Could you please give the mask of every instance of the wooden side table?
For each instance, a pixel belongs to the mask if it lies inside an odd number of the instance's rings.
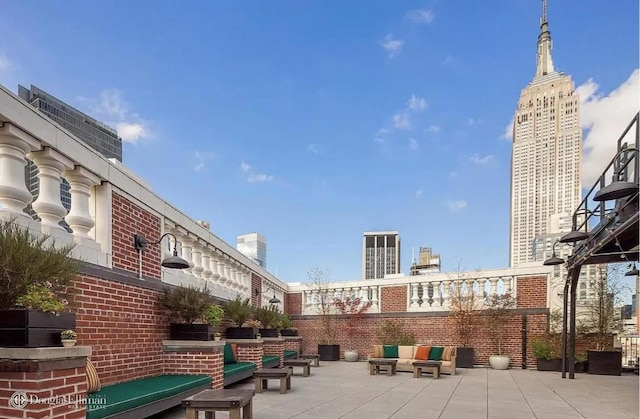
[[[369,365],[370,375],[380,374],[380,367],[384,367],[386,370],[388,376],[396,375],[397,360],[393,359],[369,359]]]
[[[284,366],[293,368],[294,367],[302,367],[303,369],[303,376],[307,377],[308,376],[310,375],[310,367],[311,361],[307,359],[292,359],[290,360],[285,360],[284,362]]]
[[[197,419],[200,411],[205,412],[205,419],[215,419],[215,411],[229,411],[229,419],[241,419],[240,412],[242,408],[242,419],[252,419],[252,399],[256,393],[252,390],[241,390],[223,389],[221,390],[205,390],[201,392],[182,400],[182,407],[186,408],[186,413],[187,419]]]
[[[433,379],[438,379],[440,375],[441,362],[435,361],[414,361],[413,364],[413,378],[420,378],[423,372],[427,372],[432,374]]]
[[[260,393],[264,390],[268,389],[268,379],[280,379],[280,394],[286,394],[287,390],[291,390],[291,369],[287,367],[288,368],[276,368],[260,369],[254,372],[255,390],[256,393]]]
[[[312,363],[311,365],[315,367],[319,367],[319,354],[300,354],[299,357],[301,359],[308,359],[312,361]]]

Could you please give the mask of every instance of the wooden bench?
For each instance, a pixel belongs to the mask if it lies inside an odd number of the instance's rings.
[[[294,367],[302,367],[303,369],[303,376],[307,377],[308,376],[310,375],[310,365],[311,361],[310,360],[300,359],[292,359],[288,360],[284,360],[284,366],[293,368]]]
[[[147,377],[116,384],[104,386],[100,391],[87,395],[87,408],[86,419],[93,419],[112,418],[137,419],[147,417],[179,405],[184,398],[198,393],[205,389],[210,389],[212,380],[209,375],[161,375],[152,377]]]
[[[427,372],[432,374],[433,379],[438,379],[440,376],[440,372],[441,362],[435,361],[414,361],[413,364],[413,378],[420,378],[423,372]]]
[[[276,368],[260,369],[254,372],[255,386],[255,392],[260,394],[264,390],[268,389],[268,379],[280,379],[280,394],[286,394],[287,390],[291,390],[291,368],[285,367],[287,368]]]
[[[232,390],[228,389],[218,390],[213,390],[209,389],[201,392],[187,398],[182,401],[182,405],[186,410],[186,415],[187,419],[198,419],[198,412],[205,412],[205,418],[210,419],[215,419],[215,411],[229,411],[229,419],[240,419],[240,410],[242,410],[242,415],[243,419],[252,419],[252,399],[255,394],[253,390]]]
[[[300,354],[299,357],[301,359],[308,359],[312,361],[312,363],[311,365],[315,367],[319,367],[319,354]]]
[[[372,359],[368,361],[370,373],[370,375],[380,374],[380,367],[385,367],[388,377],[396,374],[397,360],[393,359]]]

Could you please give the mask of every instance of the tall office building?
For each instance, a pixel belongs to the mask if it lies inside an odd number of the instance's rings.
[[[582,137],[579,121],[579,100],[571,77],[555,70],[551,54],[552,44],[548,26],[546,0],[542,0],[543,9],[537,45],[537,63],[535,77],[521,92],[514,118],[511,178],[510,265],[514,267],[531,260],[533,238],[550,232],[550,217],[554,215],[570,217],[581,201]]]
[[[431,247],[420,247],[419,252],[418,261],[413,261],[410,270],[410,276],[421,275],[431,273],[436,273],[440,272],[441,265],[440,256],[439,254],[433,254]]]
[[[122,140],[118,135],[116,130],[89,116],[31,84],[31,89],[18,85],[18,95],[59,125],[66,129],[82,141],[106,157],[122,161]],[[35,199],[38,195],[39,189],[38,169],[34,163],[29,161],[25,168],[25,175],[27,186]],[[63,179],[61,186],[61,200],[64,207],[69,211],[71,203],[71,198],[67,181]],[[24,210],[36,219],[37,215],[30,205]],[[60,223],[67,228],[64,220]]]
[[[365,232],[363,239],[363,279],[369,279],[384,278],[385,275],[400,273],[400,238],[397,231],[382,231],[378,232]]]
[[[258,233],[251,233],[249,234],[237,236],[237,250],[244,255],[257,262],[262,267],[266,269],[267,267],[267,247],[266,238],[262,235]]]

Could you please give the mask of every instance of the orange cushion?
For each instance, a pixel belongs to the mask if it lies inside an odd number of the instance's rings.
[[[230,345],[234,355],[234,359],[235,357],[236,361],[238,361],[237,344],[234,343],[230,344]]]
[[[418,346],[416,349],[415,356],[414,354],[415,359],[420,360],[427,360],[428,358],[431,347],[429,346]]]

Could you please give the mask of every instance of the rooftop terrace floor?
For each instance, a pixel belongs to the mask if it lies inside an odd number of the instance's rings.
[[[269,380],[270,389],[253,397],[254,419],[289,418],[305,419],[320,418],[412,419],[423,418],[451,418],[558,419],[571,418],[618,419],[639,417],[639,379],[637,375],[605,376],[577,374],[574,380],[562,379],[560,373],[515,369],[500,371],[485,368],[459,369],[456,376],[443,375],[435,381],[428,374],[417,380],[408,372],[398,372],[396,376],[369,375],[366,362],[321,362],[321,367],[312,369],[311,377],[293,376],[292,390],[285,394],[279,394],[277,381]],[[158,419],[177,419],[187,418],[184,409],[177,407],[153,418]],[[237,384],[232,388],[253,389],[255,383],[251,380]],[[228,418],[225,412],[216,413],[216,418]]]

